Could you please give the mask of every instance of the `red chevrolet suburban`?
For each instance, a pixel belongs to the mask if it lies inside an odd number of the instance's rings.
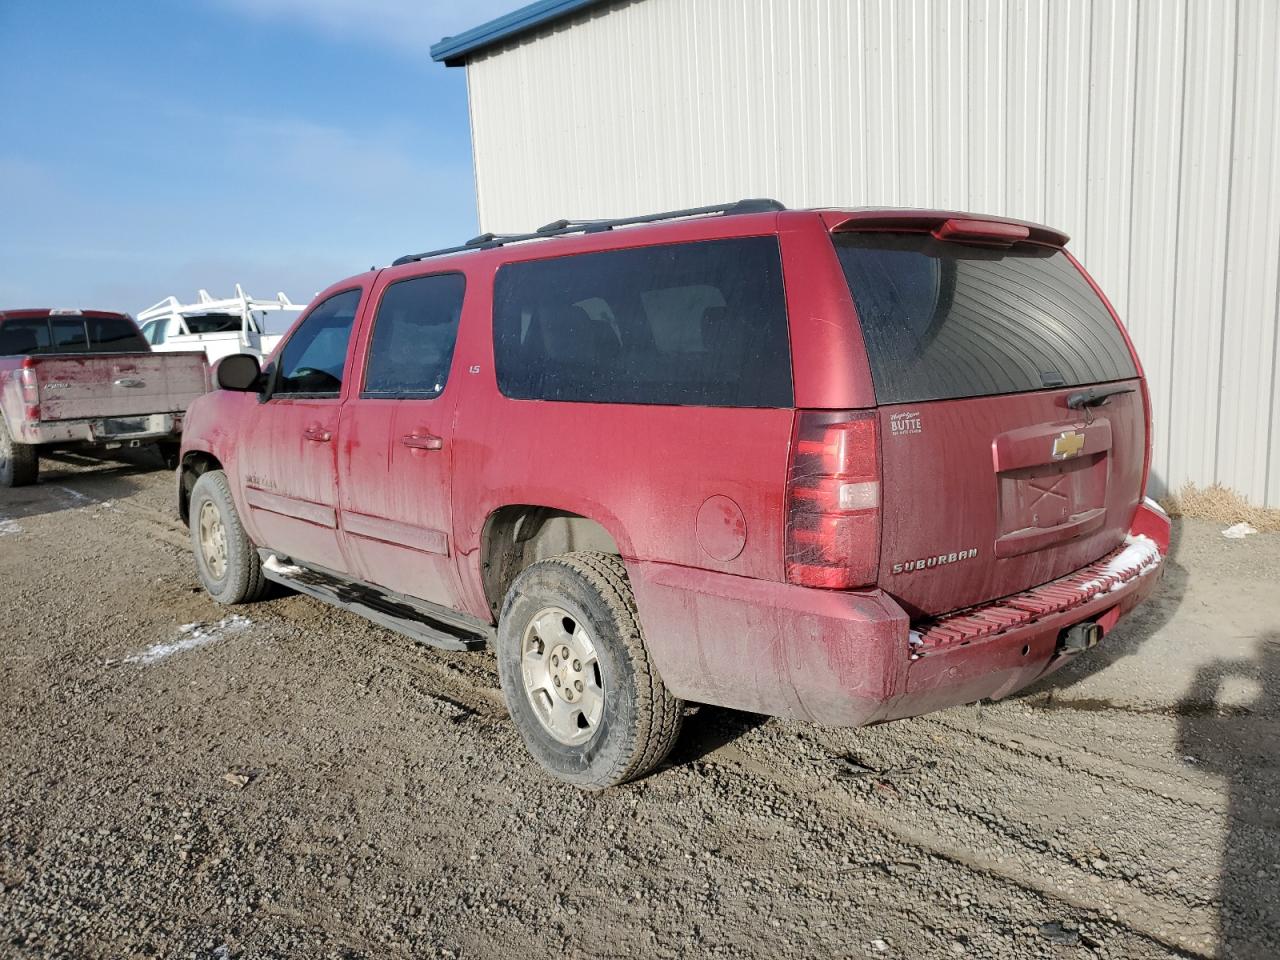
[[[590,789],[619,783],[653,770],[674,744],[687,700],[841,726],[874,723],[1015,692],[1093,645],[1156,586],[1169,539],[1168,517],[1144,495],[1150,456],[1150,405],[1140,363],[1110,304],[1065,248],[1067,236],[1045,226],[974,214],[912,210],[788,210],[771,200],[750,201],[622,220],[551,223],[531,235],[488,235],[341,281],[319,295],[262,369],[252,356],[230,356],[215,371],[220,388],[190,406],[178,472],[179,509],[189,523],[200,580],[215,599],[232,604],[259,598],[268,579],[341,605],[425,642],[460,650],[492,645],[509,710],[530,751],[555,776]]]

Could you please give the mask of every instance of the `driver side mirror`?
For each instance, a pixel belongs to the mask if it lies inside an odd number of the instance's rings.
[[[214,373],[215,382],[220,389],[242,392],[250,392],[259,390],[261,378],[261,369],[257,358],[249,354],[234,354],[223,358],[217,363]]]

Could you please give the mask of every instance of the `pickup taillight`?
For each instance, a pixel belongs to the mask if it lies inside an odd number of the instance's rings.
[[[38,421],[40,417],[40,408],[39,385],[37,374],[32,358],[26,357],[18,373],[18,379],[20,387],[21,400],[24,408],[24,418],[28,421]]]
[[[874,584],[878,574],[881,514],[881,493],[878,422],[874,411],[797,411],[787,488],[786,573],[788,581],[801,586],[846,589]]]

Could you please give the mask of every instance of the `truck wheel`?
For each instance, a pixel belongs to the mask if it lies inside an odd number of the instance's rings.
[[[171,470],[176,469],[180,461],[180,443],[172,441],[157,441],[156,448],[158,454],[165,468]]]
[[[536,562],[519,575],[505,598],[498,629],[497,656],[501,685],[512,717],[531,754],[554,776],[585,789],[602,789],[645,775],[664,759],[676,741],[682,721],[683,702],[669,694],[648,656],[625,569],[619,557],[593,552],[578,552]]]
[[[221,604],[237,604],[257,600],[264,594],[267,584],[256,549],[243,529],[223,471],[211,469],[200,476],[193,488],[189,508],[189,525],[199,578],[209,595]]]
[[[16,487],[34,484],[37,480],[39,462],[37,448],[32,445],[16,442],[12,437],[2,415],[0,415],[0,487]]]

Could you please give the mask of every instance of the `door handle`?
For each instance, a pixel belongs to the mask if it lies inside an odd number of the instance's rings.
[[[332,433],[319,427],[310,427],[303,432],[304,438],[311,441],[320,442],[330,442],[332,438]]]
[[[443,446],[443,438],[428,433],[420,434],[416,433],[402,437],[400,442],[407,447],[424,450],[441,450]]]
[[[145,386],[145,381],[139,378],[125,377],[121,377],[113,381],[114,386],[125,388],[140,388]]]

